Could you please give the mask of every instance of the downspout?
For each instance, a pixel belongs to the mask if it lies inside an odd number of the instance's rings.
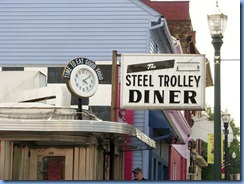
[[[163,26],[164,24],[163,20],[162,22],[162,17],[160,23],[161,24],[158,24],[149,28],[149,30],[151,30],[159,28]]]
[[[167,22],[165,18],[162,18],[165,23],[166,35],[167,36],[169,41],[170,41],[170,43],[173,53],[177,53],[176,52],[173,41],[172,40],[172,35],[170,33],[168,26],[166,22]]]
[[[188,169],[190,165],[190,152],[188,148],[189,141],[193,138],[190,137],[190,135],[186,138],[185,142],[186,140],[185,153],[186,157],[187,156],[186,171],[186,179],[189,180],[190,178]]]
[[[148,38],[147,45],[147,51],[150,52],[150,48],[151,34],[151,30],[152,30],[162,27],[164,25],[164,21],[163,23],[159,17],[160,23],[159,24],[149,27],[148,31],[146,32],[148,32],[147,35],[147,40]],[[152,22],[151,23],[152,25]]]
[[[173,41],[172,40],[172,35],[171,37],[170,32],[166,22],[167,22],[165,18],[160,18],[160,23],[156,25],[149,28],[149,30],[152,30],[160,28],[164,26],[166,27],[164,27],[167,38],[169,41],[169,43],[173,52],[173,53],[177,53],[176,52]]]

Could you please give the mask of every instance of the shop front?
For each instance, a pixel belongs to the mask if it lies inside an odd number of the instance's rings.
[[[22,105],[17,107],[4,105],[4,107],[0,107],[1,112],[0,125],[0,179],[3,180],[111,180],[109,179],[119,180],[123,180],[123,153],[126,151],[131,151],[143,149],[155,149],[155,142],[133,126],[126,123],[103,121],[96,119],[84,114],[84,120],[76,120],[76,113],[74,109],[70,108],[46,107],[35,107]]]

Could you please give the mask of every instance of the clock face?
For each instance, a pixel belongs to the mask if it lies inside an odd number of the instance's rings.
[[[80,65],[76,67],[75,67],[72,72],[70,78],[70,83],[69,85],[72,91],[76,96],[83,97],[87,97],[91,96],[96,92],[98,85],[98,78],[96,72],[90,67],[86,65]]]

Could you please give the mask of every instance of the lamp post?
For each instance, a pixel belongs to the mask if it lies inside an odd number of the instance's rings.
[[[226,111],[222,113],[222,118],[224,125],[224,129],[225,141],[224,145],[225,151],[225,180],[229,180],[229,157],[228,142],[228,138],[229,130],[228,130],[230,119],[230,115],[227,110]]]
[[[214,174],[214,179],[217,180],[221,180],[221,95],[220,91],[221,87],[220,82],[220,50],[223,43],[223,37],[227,20],[227,16],[223,14],[220,10],[218,6],[218,3],[216,3],[216,7],[215,11],[212,15],[208,15],[208,21],[210,32],[212,39],[212,43],[215,50],[214,57],[214,110],[214,169],[215,173]]]
[[[236,180],[235,169],[235,164],[236,154],[234,151],[232,154],[233,164],[232,169],[233,167],[233,174],[232,172],[233,176],[233,180]]]

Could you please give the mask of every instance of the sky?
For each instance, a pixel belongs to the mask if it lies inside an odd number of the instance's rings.
[[[228,19],[227,22],[226,29],[223,40],[223,44],[221,48],[221,59],[223,60],[221,63],[221,110],[224,111],[227,109],[234,120],[236,125],[240,127],[240,105],[241,101],[240,96],[240,0],[218,0],[219,7],[223,14],[227,15]],[[206,58],[210,59],[213,81],[214,79],[214,66],[213,62],[214,56],[214,49],[212,43],[211,44],[212,39],[210,35],[207,18],[207,15],[212,12],[216,5],[216,0],[190,0],[190,14],[193,28],[196,32],[196,46],[201,54],[206,54]],[[206,104],[214,108],[214,87],[206,87]]]
[[[240,0],[218,0],[218,5],[223,14],[227,15],[228,19],[227,22],[226,29],[223,40],[223,44],[221,48],[221,60],[222,58],[221,67],[221,111],[225,112],[226,108],[230,114],[231,118],[234,119],[235,124],[240,127],[240,106],[241,102],[240,95],[240,55]],[[192,23],[193,30],[196,31],[196,46],[198,50],[201,54],[205,54],[206,58],[210,59],[210,64],[212,73],[213,81],[214,79],[214,49],[212,44],[212,40],[208,26],[207,15],[210,15],[216,7],[216,0],[189,0],[190,4],[190,15]],[[214,87],[206,87],[205,101],[207,106],[214,107]],[[157,1],[162,1],[160,0],[154,0]],[[167,0],[170,1],[175,1],[173,0]],[[182,1],[180,0],[174,0],[177,1]]]

